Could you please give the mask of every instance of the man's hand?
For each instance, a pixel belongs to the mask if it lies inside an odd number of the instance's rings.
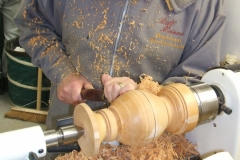
[[[104,86],[104,92],[105,96],[110,103],[116,98],[120,95],[130,90],[135,90],[137,87],[137,83],[133,81],[133,80],[128,77],[116,77],[112,78],[111,76],[107,74],[103,74],[101,78],[102,82]]]
[[[81,94],[80,95],[82,89],[92,89],[93,87],[92,85],[83,75],[79,74],[70,74],[63,79],[58,86],[57,90],[58,94],[58,99],[66,103],[74,105],[74,106],[78,104],[87,101],[84,99],[82,99]]]

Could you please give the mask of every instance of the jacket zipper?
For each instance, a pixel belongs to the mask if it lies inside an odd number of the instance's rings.
[[[125,3],[121,17],[121,19],[118,32],[114,47],[113,51],[112,62],[110,68],[110,70],[109,75],[112,76],[113,76],[114,64],[116,54],[117,50],[117,49],[119,46],[120,39],[122,30],[124,24],[125,18],[125,16],[127,12],[128,8],[130,4],[130,0],[126,0],[126,3]]]

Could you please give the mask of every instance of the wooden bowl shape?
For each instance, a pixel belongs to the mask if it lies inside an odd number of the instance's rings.
[[[166,130],[175,134],[181,134],[191,130],[196,127],[198,120],[198,106],[192,91],[185,85],[178,83],[164,86],[157,96],[142,90],[137,90],[129,91],[121,95],[112,102],[109,108],[98,110],[100,111],[93,112],[87,104],[83,103],[76,106],[74,112],[74,122],[75,126],[83,127],[85,131],[85,134],[79,138],[78,142],[83,152],[87,156],[92,156],[98,153],[101,142],[104,141],[108,142],[111,141],[116,140],[126,145],[137,146],[148,144],[155,140]]]

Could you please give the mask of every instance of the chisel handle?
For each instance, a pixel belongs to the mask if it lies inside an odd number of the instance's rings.
[[[105,96],[104,95],[104,90],[92,89],[83,89],[81,92],[81,96],[84,100],[85,99],[92,101],[102,101],[106,100]]]

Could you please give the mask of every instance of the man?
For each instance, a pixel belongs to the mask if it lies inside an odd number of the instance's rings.
[[[15,19],[15,23],[21,31],[20,44],[27,52],[32,57],[32,61],[36,66],[41,67],[43,71],[52,82],[51,97],[51,104],[48,115],[47,124],[47,128],[52,128],[56,125],[54,121],[58,118],[70,115],[73,109],[70,104],[75,105],[81,102],[86,102],[80,95],[82,89],[94,88],[99,89],[104,88],[104,92],[109,102],[113,101],[116,97],[125,92],[136,88],[139,77],[142,73],[152,76],[155,81],[164,84],[175,82],[190,83],[199,80],[206,70],[219,65],[219,55],[221,38],[225,21],[225,16],[223,12],[223,0],[128,0],[120,0],[116,1],[102,0],[24,0],[18,14]],[[102,108],[105,105],[101,103],[92,103],[87,101],[93,110]]]

